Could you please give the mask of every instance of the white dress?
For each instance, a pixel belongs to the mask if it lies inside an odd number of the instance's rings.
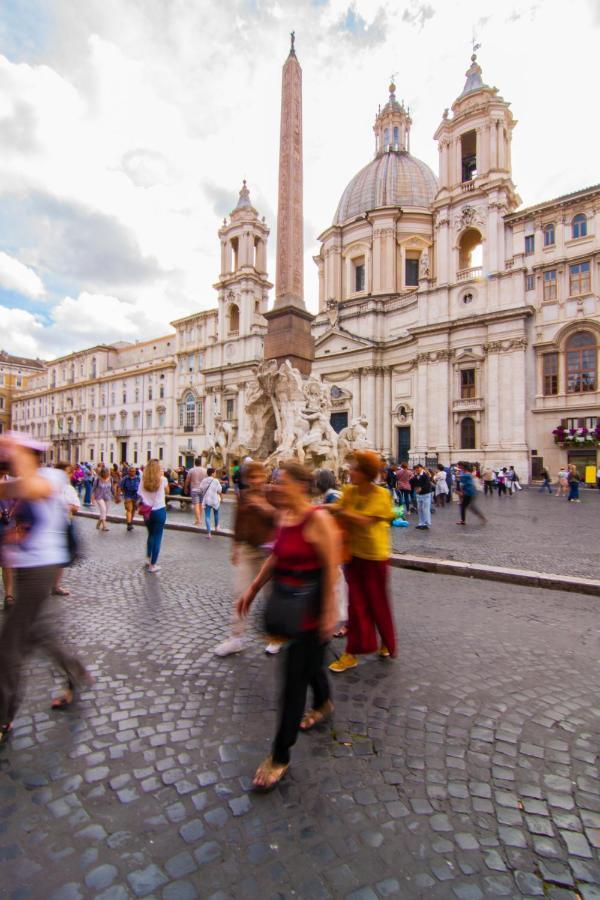
[[[448,487],[446,475],[446,472],[439,471],[434,477],[435,487],[435,496],[444,495],[448,494]]]

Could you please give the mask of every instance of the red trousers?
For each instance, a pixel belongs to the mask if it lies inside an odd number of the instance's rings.
[[[380,634],[382,642],[394,657],[396,651],[396,643],[395,630],[388,595],[388,562],[368,560],[354,557],[345,567],[345,574],[348,586],[348,627],[346,652],[353,654],[373,653],[378,649],[377,630]]]

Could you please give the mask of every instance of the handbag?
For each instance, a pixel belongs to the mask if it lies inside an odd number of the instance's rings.
[[[264,610],[264,628],[268,635],[284,637],[288,639],[299,639],[307,630],[306,623],[319,617],[321,602],[321,572],[304,574],[296,571],[285,573],[279,570],[275,576]],[[276,576],[289,575],[297,579],[302,578],[302,583],[293,585],[284,583]]]
[[[140,502],[138,508],[145,522],[149,520],[153,507],[151,505],[144,502]]]

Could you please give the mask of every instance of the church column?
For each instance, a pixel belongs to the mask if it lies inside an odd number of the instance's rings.
[[[449,440],[449,418],[452,405],[452,368],[451,359],[454,351],[439,351],[438,356],[440,361],[437,367],[438,371],[437,395],[438,399],[438,410],[437,415],[438,429],[437,452],[447,457],[450,451]]]
[[[376,417],[375,422],[376,444],[376,449],[381,450],[383,446],[383,422],[385,414],[383,403],[383,393],[384,381],[383,368],[378,365],[375,369],[375,403]]]
[[[381,293],[383,289],[382,280],[382,276],[383,236],[382,229],[376,227],[373,231],[373,250],[372,254],[373,262],[372,285],[372,293],[375,294]]]
[[[445,210],[440,210],[436,224],[437,231],[435,253],[436,253],[435,266],[435,271],[438,284],[446,284],[450,279],[449,273],[450,269],[449,224],[449,219]]]
[[[238,383],[237,410],[237,437],[238,441],[242,440],[246,435],[246,405],[245,400],[247,383],[242,381]]]
[[[416,441],[415,452],[419,454],[425,454],[427,450],[427,430],[428,408],[428,365],[429,355],[426,353],[420,353],[417,357],[417,380],[416,403]]]
[[[490,164],[490,127],[488,122],[480,129],[481,139],[481,159],[478,160],[480,167],[479,174],[486,174],[489,172]]]
[[[462,181],[462,170],[461,147],[461,141],[459,137],[453,142],[454,150],[454,170],[453,174],[454,176],[452,184],[455,185],[460,185]]]
[[[392,369],[390,365],[383,368],[383,398],[382,417],[383,421],[382,440],[382,451],[386,457],[391,456],[391,399],[392,377]]]
[[[527,340],[523,338],[515,341],[516,349],[505,360],[510,373],[510,381],[512,386],[513,398],[511,406],[512,418],[512,444],[520,449],[527,449],[526,432],[526,402],[525,391],[526,363],[525,356],[527,344]]]
[[[500,423],[499,419],[501,398],[500,394],[499,375],[498,341],[487,345],[487,393],[486,402],[487,438],[488,450],[495,451],[499,449]]]
[[[367,395],[366,412],[368,419],[368,437],[374,447],[377,447],[377,435],[376,431],[377,421],[377,405],[375,368],[371,367],[365,370],[367,374],[367,380],[366,391]]]
[[[352,383],[352,398],[351,417],[356,418],[360,416],[362,412],[361,405],[361,369],[355,369],[350,371],[350,374],[353,380]]]
[[[490,127],[490,148],[491,152],[490,165],[490,170],[495,171],[498,167],[498,121],[493,121]]]
[[[221,241],[221,273],[223,274],[227,273],[229,268],[228,261],[228,255],[227,253],[228,245],[226,241]]]

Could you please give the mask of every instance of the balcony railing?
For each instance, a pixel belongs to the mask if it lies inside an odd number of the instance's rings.
[[[453,410],[459,412],[457,411],[479,410],[483,409],[483,398],[461,398],[453,401]]]
[[[475,189],[475,184],[474,180],[469,180],[471,181],[463,182],[461,184],[461,188],[462,192],[467,192],[474,191]]]
[[[483,268],[479,266],[460,270],[457,273],[457,281],[461,282],[466,281],[481,279],[483,275]]]
[[[84,432],[79,432],[71,431],[72,432],[65,431],[60,432],[55,432],[50,435],[50,439],[52,442],[63,443],[78,441],[84,438]]]
[[[130,428],[116,428],[113,433],[115,437],[121,438],[125,438],[129,437],[130,433]]]

